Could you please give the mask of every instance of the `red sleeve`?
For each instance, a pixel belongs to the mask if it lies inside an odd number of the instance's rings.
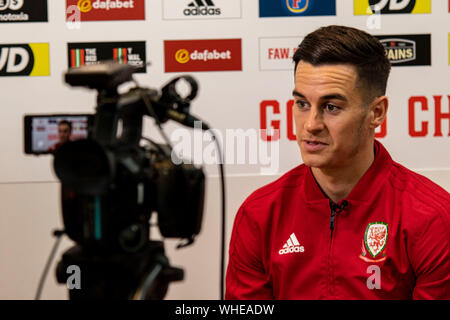
[[[229,260],[226,279],[226,291],[225,298],[228,300],[264,300],[273,299],[272,288],[270,278],[266,275],[262,260],[262,249],[261,245],[263,242],[258,227],[255,222],[251,220],[244,203],[239,210],[235,219],[230,243],[229,256]]]
[[[416,275],[416,284],[413,293],[413,299],[436,299],[441,300],[446,299],[450,299],[450,221],[450,208],[441,207],[443,210],[437,215],[428,216],[427,221],[420,226],[421,232],[419,231],[411,244],[412,252],[410,259]]]

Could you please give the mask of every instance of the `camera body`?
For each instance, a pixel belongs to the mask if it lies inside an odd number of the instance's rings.
[[[54,170],[62,184],[61,197],[63,217],[65,230],[69,237],[89,251],[98,252],[137,252],[145,246],[149,239],[149,222],[152,212],[157,212],[159,229],[163,237],[184,238],[191,242],[200,231],[204,204],[205,177],[202,169],[188,164],[173,164],[170,147],[164,145],[141,146],[143,117],[152,115],[159,124],[168,120],[167,113],[182,108],[186,108],[187,101],[176,94],[165,94],[153,89],[134,88],[123,94],[118,94],[117,86],[131,79],[135,67],[114,63],[105,63],[68,70],[65,77],[66,82],[73,86],[84,86],[98,90],[97,106],[87,138],[65,143],[54,151]]]
[[[65,75],[65,80],[69,85],[87,87],[98,91],[96,113],[92,114],[26,115],[24,119],[25,137],[25,154],[50,154],[54,156],[54,170],[61,183],[62,215],[66,234],[77,244],[65,252],[57,268],[57,278],[60,283],[66,283],[68,276],[64,271],[74,263],[83,269],[82,291],[70,291],[70,299],[129,299],[139,297],[146,299],[163,299],[169,282],[183,280],[183,270],[169,266],[162,241],[150,241],[150,220],[153,213],[158,213],[158,224],[161,235],[167,238],[180,238],[186,241],[181,247],[192,244],[201,229],[204,202],[205,178],[202,168],[189,164],[185,164],[173,154],[168,140],[166,146],[151,141],[147,146],[142,144],[142,123],[145,116],[153,117],[161,130],[161,124],[171,119],[192,127],[196,118],[189,114],[190,101],[195,98],[198,87],[196,81],[188,76],[175,78],[160,90],[136,87],[123,94],[118,94],[118,85],[131,80],[135,67],[113,61],[71,69]],[[183,99],[176,91],[175,83],[184,78],[191,86],[191,93]]]

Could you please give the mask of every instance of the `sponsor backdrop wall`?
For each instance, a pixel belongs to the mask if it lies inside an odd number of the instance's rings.
[[[293,65],[291,59],[296,47],[305,35],[323,25],[342,24],[360,28],[377,36],[382,42],[393,65],[387,93],[391,100],[387,120],[377,131],[377,137],[387,148],[396,161],[425,175],[450,191],[450,57],[449,53],[450,27],[449,1],[432,0],[308,0],[84,0],[0,0],[0,89],[1,97],[0,120],[0,299],[32,298],[52,244],[51,229],[61,226],[58,183],[53,172],[51,156],[34,157],[23,155],[23,114],[56,113],[93,113],[95,104],[95,92],[85,89],[73,89],[63,83],[63,72],[69,68],[91,64],[108,58],[140,67],[134,78],[142,85],[158,88],[175,76],[189,73],[200,82],[199,95],[190,110],[220,131],[225,149],[228,197],[227,216],[227,242],[236,210],[249,193],[301,163],[292,118]],[[192,130],[180,131],[178,125],[169,122],[164,128],[183,154],[205,164],[207,175],[205,214],[202,232],[193,246],[175,251],[176,241],[166,241],[166,251],[172,263],[185,269],[185,280],[170,287],[167,299],[215,299],[219,297],[219,236],[220,206],[218,172],[207,156],[212,154],[208,135],[193,141]],[[66,287],[56,284],[53,263],[42,298],[66,299]],[[145,121],[145,135],[161,141],[151,119]],[[66,239],[56,259],[73,243]],[[239,131],[248,137],[239,144],[235,136]],[[153,229],[151,234],[158,238],[158,231]],[[260,129],[269,129],[264,135]],[[280,134],[271,131],[279,128]]]

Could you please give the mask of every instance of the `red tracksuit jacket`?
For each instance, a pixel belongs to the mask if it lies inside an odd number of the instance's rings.
[[[345,200],[335,205],[324,195],[315,180],[309,167],[301,164],[274,182],[256,191],[246,199],[236,215],[230,245],[226,285],[226,299],[450,299],[450,194],[426,178],[411,171],[393,161],[387,151],[379,142],[375,141],[376,154],[374,162]]]

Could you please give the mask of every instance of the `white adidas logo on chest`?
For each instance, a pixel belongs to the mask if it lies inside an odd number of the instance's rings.
[[[279,250],[279,253],[280,255],[292,253],[296,253],[300,252],[303,253],[304,251],[304,246],[301,246],[297,238],[294,233],[292,233],[286,243],[283,247],[283,248]]]

